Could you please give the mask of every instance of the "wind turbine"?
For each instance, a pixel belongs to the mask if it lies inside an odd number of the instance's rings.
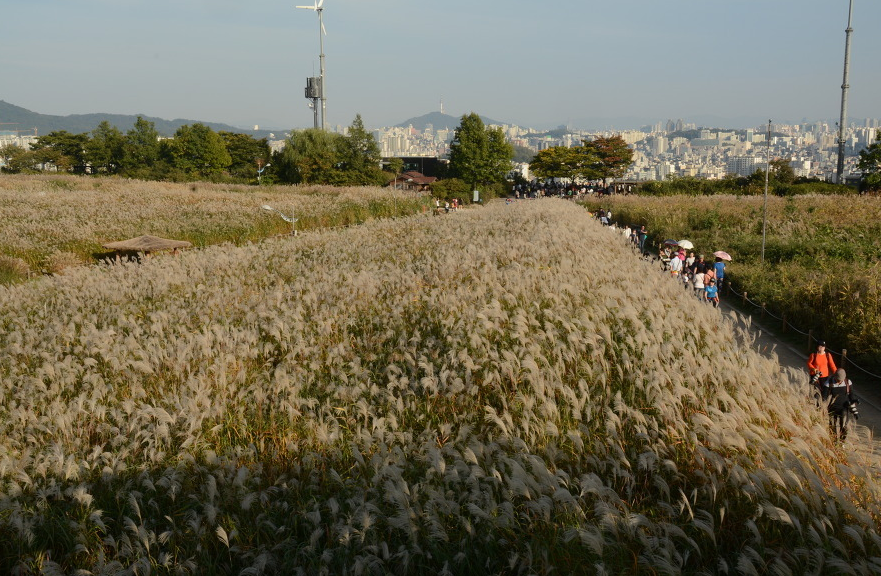
[[[326,98],[324,89],[325,77],[325,57],[323,49],[323,38],[326,34],[326,30],[324,26],[322,17],[324,0],[315,0],[315,4],[311,6],[296,6],[296,8],[316,10],[318,16],[319,22],[320,63],[320,80],[321,118],[321,127],[323,131],[326,127]]]

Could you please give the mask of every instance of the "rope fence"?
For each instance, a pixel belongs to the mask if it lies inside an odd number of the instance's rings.
[[[760,318],[769,317],[781,322],[782,331],[786,332],[790,330],[807,337],[807,345],[809,353],[815,346],[819,339],[814,338],[812,329],[806,332],[799,329],[786,320],[785,316],[778,316],[770,312],[764,303],[758,303],[748,298],[747,290],[740,294],[733,288],[731,282],[726,282],[727,290],[727,294],[741,298],[743,305],[751,304],[755,310],[761,310]],[[847,363],[848,369],[855,368],[865,375],[881,381],[881,375],[870,372],[849,359],[847,355],[847,349],[843,349],[838,352],[827,347],[827,351],[841,357],[841,364],[843,368]]]
[[[783,316],[778,316],[769,311],[765,304],[756,302],[748,298],[747,292],[739,293],[732,286],[730,280],[724,283],[727,297],[732,295],[741,298],[744,307],[748,304],[752,305],[755,311],[760,311],[760,318],[770,317],[780,322],[782,327],[782,332],[792,331],[807,337],[808,355],[813,350],[818,339],[814,337],[812,329],[805,332],[792,324]],[[854,368],[869,377],[881,381],[881,375],[871,372],[849,359],[847,355],[847,348],[838,352],[827,347],[827,351],[841,358],[841,367],[847,365],[849,369]],[[629,240],[626,240],[642,259],[646,257],[645,251],[641,253]],[[610,228],[614,231],[622,230],[614,223]],[[657,260],[663,269],[664,264],[658,257]],[[651,256],[650,261],[657,259]]]

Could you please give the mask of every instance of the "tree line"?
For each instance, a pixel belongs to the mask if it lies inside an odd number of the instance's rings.
[[[199,180],[241,182],[263,182],[309,183],[343,185],[382,185],[394,176],[380,170],[380,151],[372,135],[366,131],[359,114],[345,135],[329,133],[314,129],[291,132],[282,150],[273,153],[266,138],[256,139],[250,135],[223,131],[217,132],[202,123],[181,126],[171,138],[162,138],[153,123],[139,116],[131,129],[124,133],[105,120],[89,133],[74,134],[61,130],[38,137],[30,149],[8,144],[0,149],[3,171],[14,173],[40,172],[48,169],[81,174],[112,175],[149,180],[190,181]]]

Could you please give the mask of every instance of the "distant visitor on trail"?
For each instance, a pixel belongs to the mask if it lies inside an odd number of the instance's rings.
[[[819,341],[815,352],[809,355],[807,366],[811,378],[810,382],[816,389],[816,394],[824,401],[828,398],[830,379],[837,369],[831,354],[826,349],[826,341]]]
[[[848,419],[856,420],[860,417],[857,407],[859,402],[853,395],[853,384],[846,376],[845,369],[838,369],[832,378],[829,388],[828,412],[831,431],[835,440],[844,441],[847,435]]]

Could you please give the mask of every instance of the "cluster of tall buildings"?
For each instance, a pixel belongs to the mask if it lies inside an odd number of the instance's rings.
[[[838,151],[838,127],[826,122],[805,122],[798,124],[771,124],[770,133],[767,125],[745,130],[697,130],[685,128],[668,132],[669,123],[661,130],[656,126],[633,144],[635,149],[634,162],[626,178],[636,180],[662,180],[672,176],[718,179],[730,174],[746,176],[765,168],[768,158],[787,160],[797,176],[810,177],[835,182]],[[846,130],[844,176],[856,173],[859,152],[874,142],[881,122],[876,118],[851,124]]]
[[[707,129],[697,127],[680,119],[644,126],[638,130],[612,131],[581,131],[560,129],[542,133],[514,125],[500,125],[510,142],[536,152],[554,146],[577,146],[583,139],[619,135],[634,148],[634,163],[626,176],[627,180],[639,181],[662,180],[672,176],[720,179],[730,174],[747,176],[766,166],[767,158],[788,160],[797,175],[835,181],[838,149],[838,128],[833,122],[804,122],[797,124],[771,124],[768,139],[768,125],[741,130]],[[406,156],[422,156],[443,157],[448,153],[454,130],[447,129],[434,130],[430,124],[421,129],[394,127],[377,129],[373,133],[383,157]],[[880,119],[867,119],[851,123],[846,130],[845,159],[845,175],[856,172],[859,151],[873,143],[881,123]]]

